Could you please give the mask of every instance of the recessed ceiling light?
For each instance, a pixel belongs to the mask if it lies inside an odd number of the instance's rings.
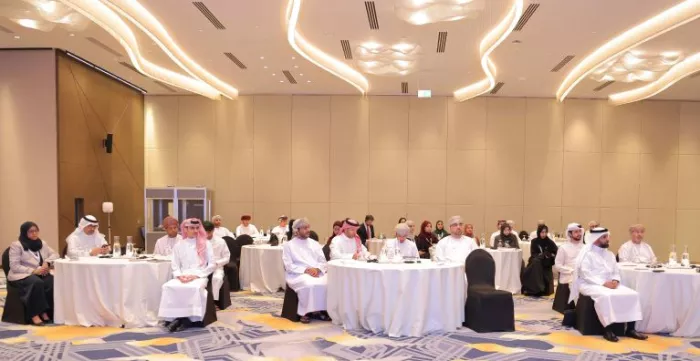
[[[311,83],[311,80],[307,80],[307,83]]]
[[[300,73],[299,76],[303,76],[303,73]]]
[[[264,56],[261,56],[260,59],[263,60],[264,60]]]
[[[294,67],[295,68],[299,68],[296,64]]]
[[[269,66],[264,66],[264,69],[267,69],[268,67]]]
[[[20,36],[16,35],[15,34],[14,39],[20,39]]]
[[[199,29],[198,32],[203,32],[203,29]]]
[[[278,82],[282,83],[285,81],[281,80]]]
[[[69,34],[70,37],[74,37],[76,35],[72,33]]]
[[[293,60],[297,59],[293,56],[292,59]]]
[[[274,74],[273,72],[272,76],[276,76],[275,72]]]
[[[519,77],[520,82],[521,81],[525,81],[527,79],[524,77]]]
[[[514,40],[513,39],[512,43],[519,44],[523,43],[522,42],[521,40],[516,40],[518,39]]]

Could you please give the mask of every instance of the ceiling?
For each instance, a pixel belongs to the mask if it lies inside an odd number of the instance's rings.
[[[191,58],[220,79],[237,88],[241,94],[360,94],[354,87],[303,58],[288,44],[285,20],[287,0],[201,0],[226,29],[219,30],[188,0],[139,0],[163,25],[175,41]],[[418,26],[410,24],[396,17],[394,0],[374,0],[379,29],[370,29],[364,0],[305,0],[300,11],[298,31],[320,50],[354,67],[356,62],[344,58],[341,40],[348,40],[352,51],[361,43],[369,41],[384,43],[411,42],[422,47],[415,71],[407,75],[382,76],[363,74],[370,83],[369,95],[401,95],[401,82],[408,82],[408,93],[415,95],[418,89],[431,89],[433,95],[451,96],[456,89],[485,78],[480,63],[479,42],[500,20],[510,8],[513,0],[485,0],[485,7],[476,18]],[[569,71],[588,54],[614,36],[670,7],[682,2],[678,0],[526,0],[524,5],[540,4],[522,30],[512,32],[494,51],[491,58],[497,69],[496,81],[504,83],[495,96],[512,97],[554,97],[557,89]],[[116,40],[94,23],[84,31],[72,32],[58,28],[46,32],[25,28],[8,19],[3,12],[27,5],[17,0],[0,0],[0,48],[53,47],[70,51],[147,90],[149,94],[181,94],[187,91],[160,84],[124,65],[130,63],[125,51]],[[635,48],[646,52],[681,51],[685,56],[700,51],[697,35],[700,31],[700,21],[694,20]],[[644,83],[614,83],[598,91],[599,83],[586,78],[570,93],[569,98],[606,98],[609,94],[637,87]],[[700,77],[687,77],[653,99],[700,100]],[[142,32],[135,30],[144,57],[165,68],[186,74]],[[439,32],[447,32],[444,54],[436,52]],[[573,59],[557,72],[550,71],[569,54]],[[247,68],[242,69],[226,56],[228,51]],[[298,83],[292,85],[283,74],[285,69]],[[105,50],[98,42],[112,50]]]

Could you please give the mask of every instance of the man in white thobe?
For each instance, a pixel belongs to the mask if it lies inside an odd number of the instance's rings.
[[[500,231],[502,224],[506,222],[505,220],[498,220],[497,223],[497,231],[493,232],[490,237],[489,243],[489,247],[492,248],[493,248],[495,243],[495,239],[499,234],[500,236]]]
[[[251,221],[251,215],[243,215],[241,218],[241,223],[236,229],[236,238],[244,234],[254,238],[259,235],[258,229],[254,225],[250,223]]]
[[[296,234],[290,241],[283,244],[283,261],[286,273],[285,278],[287,285],[295,291],[299,300],[297,310],[301,323],[310,323],[310,317],[314,316],[325,321],[330,320],[326,312],[327,270],[326,260],[321,245],[309,237],[311,231],[309,221],[305,218],[301,218],[294,221],[292,226]]]
[[[390,258],[394,256],[394,253],[397,248],[402,258],[419,258],[418,250],[415,242],[407,238],[411,232],[409,225],[406,223],[400,223],[395,226],[395,232],[396,238],[386,240],[382,248],[381,254],[386,255]]]
[[[95,216],[87,215],[82,217],[77,228],[66,238],[67,248],[67,254],[72,257],[83,256],[95,256],[109,253],[109,247],[104,235],[98,232],[99,224]]]
[[[618,254],[620,263],[621,262],[645,263],[643,264],[655,263],[657,259],[650,245],[644,241],[645,227],[640,224],[629,226],[630,240],[624,243],[619,249]]]
[[[604,338],[611,342],[617,342],[618,339],[611,327],[614,323],[627,323],[626,336],[643,341],[648,337],[639,333],[635,329],[635,322],[642,319],[642,314],[639,296],[637,292],[620,284],[620,272],[614,254],[608,250],[609,244],[609,233],[607,229],[598,227],[590,230],[589,239],[591,243],[578,256],[574,277],[574,281],[571,294],[573,299],[577,301],[579,294],[589,296],[594,300],[596,312],[601,323],[604,327]]]
[[[474,239],[463,235],[464,226],[460,216],[454,216],[450,218],[448,225],[449,225],[450,235],[439,241],[435,250],[435,257],[437,261],[445,261],[453,263],[460,263],[464,264],[468,255],[478,247]]]
[[[214,236],[221,238],[228,236],[228,237],[235,238],[234,234],[227,228],[222,226],[223,218],[219,215],[215,215],[212,219],[212,223],[213,223],[215,228],[214,231]]]
[[[215,267],[212,245],[207,240],[206,234],[198,219],[187,219],[182,224],[181,231],[184,236],[182,241],[176,244],[173,250],[173,258],[171,263],[173,278],[162,286],[162,292],[158,315],[162,319],[166,321],[166,326],[170,332],[182,331],[192,323],[202,321],[206,310],[208,276],[214,271]]]
[[[281,215],[278,219],[279,225],[274,227],[271,231],[271,233],[276,235],[279,241],[280,241],[285,237],[287,236],[288,228],[288,217],[285,215]]]
[[[560,295],[559,288],[570,290],[570,283],[572,282],[574,270],[576,266],[576,261],[580,252],[584,248],[583,235],[583,227],[577,223],[571,223],[567,225],[566,234],[567,241],[559,247],[555,258],[555,262],[553,268],[559,273],[558,286],[558,291],[554,301],[554,306],[560,304],[560,308],[554,308],[562,313],[566,309],[574,309],[573,304],[569,303],[570,292],[565,292]],[[557,297],[564,297],[559,301]]]
[[[341,233],[331,240],[330,251],[331,260],[338,259],[349,259],[360,260],[365,259],[370,255],[366,247],[362,244],[360,239],[357,235],[357,231],[360,225],[357,221],[349,218],[345,219],[341,228]]]
[[[153,253],[156,255],[165,256],[171,256],[175,245],[183,239],[179,233],[179,225],[178,220],[171,216],[167,216],[163,221],[162,226],[165,230],[167,234],[157,240],[154,249]]]
[[[227,244],[223,239],[214,235],[215,226],[210,222],[202,222],[207,235],[207,239],[211,243],[214,260],[216,267],[212,274],[212,287],[213,297],[215,301],[219,301],[219,295],[224,279],[224,266],[230,262],[230,252]]]

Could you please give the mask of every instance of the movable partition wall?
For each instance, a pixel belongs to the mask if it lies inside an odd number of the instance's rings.
[[[211,200],[212,192],[206,188],[196,187],[168,187],[164,188],[145,188],[145,227],[146,253],[152,253],[157,240],[166,234],[162,224],[163,219],[169,215],[177,218],[179,223],[188,218],[196,218],[203,221],[211,219]]]

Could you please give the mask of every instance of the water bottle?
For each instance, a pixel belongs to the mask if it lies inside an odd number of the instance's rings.
[[[134,249],[133,240],[132,242],[133,237],[131,236],[127,236],[127,240],[125,254],[127,258],[133,257],[134,255]]]
[[[675,248],[675,244],[673,244],[669,256],[669,262],[668,260],[669,265],[676,265],[677,263],[677,256]]]
[[[113,257],[116,258],[120,257],[121,256],[121,252],[120,237],[118,236],[114,236],[113,239]]]
[[[681,265],[685,267],[689,267],[690,265],[690,258],[687,244],[686,246],[685,244],[684,251],[682,254]]]
[[[480,244],[481,248],[485,248],[486,244],[486,242],[485,233],[482,233],[480,239]]]

